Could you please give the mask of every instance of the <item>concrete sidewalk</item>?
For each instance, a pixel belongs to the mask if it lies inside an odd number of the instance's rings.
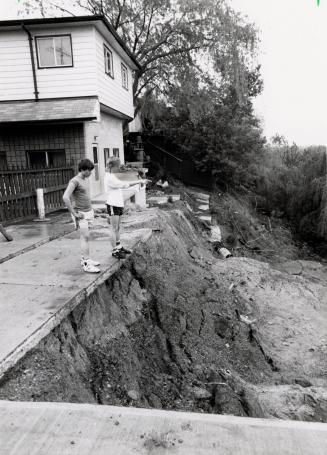
[[[1,444],[0,453],[6,455],[69,455],[73,454],[84,455],[129,455],[136,454],[147,455],[151,454],[164,455],[168,454],[185,455],[325,455],[327,446],[327,424],[303,422],[234,417],[226,415],[216,415],[192,413],[81,404],[59,403],[26,403],[0,401],[0,436]]]
[[[92,231],[91,256],[101,262],[101,274],[88,274],[83,271],[80,262],[80,244],[78,230],[62,235],[66,228],[67,218],[64,217],[56,226],[56,235],[61,235],[53,241],[46,241],[47,236],[42,236],[43,231],[34,237],[33,249],[26,250],[28,238],[24,239],[26,227],[22,236],[21,246],[25,248],[24,252],[0,264],[0,376],[45,336],[88,295],[92,293],[96,287],[103,282],[115,271],[121,266],[122,262],[111,256],[111,231],[105,218],[97,217]],[[122,235],[122,240],[126,247],[133,249],[138,242],[147,239],[151,234],[151,219],[156,217],[154,209],[135,213],[123,218],[126,228]],[[18,245],[9,246],[18,254]],[[43,242],[37,247],[37,241]]]
[[[65,212],[57,213],[48,215],[49,221],[45,222],[38,222],[28,221],[15,224],[6,227],[7,232],[11,234],[14,240],[9,242],[0,234],[0,264],[10,259],[33,249],[41,245],[57,238],[67,233],[74,231],[74,227],[70,216],[66,210]]]

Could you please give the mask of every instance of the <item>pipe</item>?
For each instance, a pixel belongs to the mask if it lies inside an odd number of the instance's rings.
[[[39,99],[39,93],[37,83],[36,72],[34,56],[33,47],[33,39],[30,32],[22,22],[22,29],[27,33],[29,42],[30,51],[32,68],[33,77],[34,87],[35,101],[38,101]]]

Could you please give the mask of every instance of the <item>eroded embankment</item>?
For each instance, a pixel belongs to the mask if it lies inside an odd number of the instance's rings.
[[[255,295],[245,298],[232,287],[228,269],[223,272],[217,269],[217,261],[206,248],[203,240],[182,212],[174,211],[167,213],[159,212],[157,226],[148,242],[140,245],[118,271],[90,297],[76,308],[64,321],[2,379],[0,386],[0,399],[21,400],[81,402],[235,414],[262,417],[272,416],[308,420],[327,420],[326,388],[317,386],[295,372],[287,371],[287,366],[274,359],[274,351],[263,343],[264,332],[260,332],[259,321],[252,324],[243,316],[248,314],[251,301],[255,303]],[[246,287],[246,281],[240,285]]]

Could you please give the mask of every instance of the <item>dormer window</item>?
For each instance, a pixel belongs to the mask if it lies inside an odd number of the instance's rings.
[[[48,36],[36,37],[37,59],[39,68],[69,67],[73,66],[72,48],[71,35],[58,35],[56,36]]]
[[[121,66],[122,84],[123,87],[128,90],[128,70],[126,66],[122,63]]]
[[[104,46],[104,51],[105,69],[105,73],[111,77],[113,78],[114,77],[113,66],[113,55],[111,50],[105,45]]]

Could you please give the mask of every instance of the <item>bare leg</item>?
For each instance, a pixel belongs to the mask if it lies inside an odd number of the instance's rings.
[[[90,228],[82,226],[84,227],[80,227],[80,238],[81,252],[82,258],[87,259],[90,257],[89,242],[90,235],[89,230],[89,229]]]
[[[110,216],[110,221],[114,235],[114,243],[113,247],[114,249],[116,245],[119,244],[120,240],[120,216],[115,215],[111,215],[113,216]]]

